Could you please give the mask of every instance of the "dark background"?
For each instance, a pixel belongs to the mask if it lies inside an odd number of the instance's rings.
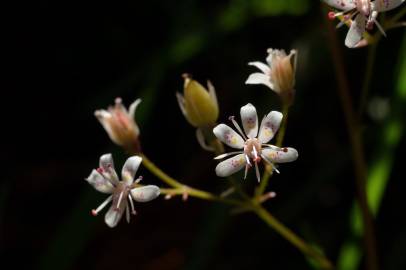
[[[277,95],[264,86],[243,85],[249,74],[256,70],[246,64],[254,60],[265,61],[267,47],[299,50],[295,103],[291,110],[285,143],[298,149],[300,156],[297,161],[280,167],[281,174],[272,178],[270,188],[279,195],[265,204],[272,213],[306,240],[322,247],[329,258],[335,261],[345,239],[350,237],[350,212],[354,196],[354,177],[345,123],[336,89],[337,85],[327,37],[325,12],[318,1],[269,1],[264,0],[196,1],[187,0],[171,1],[117,1],[106,3],[95,1],[44,1],[17,3],[4,11],[8,13],[5,34],[6,77],[3,86],[3,172],[0,184],[0,243],[2,262],[7,268],[40,269],[236,269],[310,269],[311,265],[297,250],[252,214],[231,215],[229,207],[192,198],[183,203],[179,197],[166,201],[161,198],[144,205],[136,205],[139,214],[128,224],[122,221],[116,228],[110,229],[104,224],[103,215],[93,218],[89,212],[105,199],[83,180],[97,164],[100,154],[112,152],[119,170],[127,156],[112,143],[93,115],[94,110],[107,107],[119,95],[127,105],[140,96],[143,100],[136,115],[144,152],[164,170],[187,184],[215,192],[224,190],[226,182],[214,175],[215,160],[197,145],[193,128],[186,123],[177,105],[175,91],[182,91],[182,73],[188,72],[201,82],[210,79],[216,87],[220,108],[220,122],[227,122],[228,115],[237,115],[241,106],[251,101],[256,106],[260,116],[281,107]],[[388,31],[388,37],[379,44],[370,97],[380,97],[390,104],[390,114],[379,121],[367,114],[363,117],[365,131],[364,135],[368,162],[372,164],[384,152],[389,156],[390,172],[385,194],[376,220],[379,250],[383,269],[404,269],[406,244],[403,156],[406,142],[402,133],[389,153],[385,152],[384,128],[391,119],[403,119],[405,101],[395,100],[404,29]],[[350,50],[344,47],[344,38],[347,30],[343,28],[337,31],[352,95],[357,106],[365,71],[367,49]],[[141,167],[144,183],[163,184]],[[256,185],[252,171],[244,185],[249,191]]]

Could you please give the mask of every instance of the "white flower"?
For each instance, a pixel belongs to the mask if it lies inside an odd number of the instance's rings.
[[[122,104],[121,98],[116,98],[114,106],[110,106],[107,111],[103,109],[95,111],[95,115],[106,131],[113,142],[129,150],[133,150],[139,153],[139,144],[138,137],[140,132],[138,127],[134,119],[135,113],[137,107],[141,101],[141,99],[135,100],[130,106],[128,111]]]
[[[294,96],[294,90],[296,65],[297,50],[291,50],[288,56],[284,50],[279,50],[270,48],[268,51],[268,56],[266,59],[267,64],[260,62],[251,62],[247,64],[257,67],[263,73],[254,73],[249,76],[245,83],[248,84],[264,84],[277,93],[283,100],[289,104],[292,103]]]
[[[97,209],[91,211],[95,217],[108,203],[112,201],[112,205],[105,215],[105,222],[110,227],[115,227],[120,220],[125,210],[126,213],[126,219],[128,223],[130,220],[130,210],[128,206],[128,201],[130,204],[132,214],[136,214],[134,207],[133,200],[140,202],[147,202],[152,200],[159,196],[160,192],[159,187],[152,185],[137,187],[136,186],[142,178],[141,175],[135,182],[134,179],[135,175],[142,161],[142,158],[138,156],[133,156],[127,159],[122,169],[122,181],[120,181],[115,170],[111,154],[103,154],[100,158],[99,168],[93,170],[88,178],[84,179],[88,182],[97,190],[102,193],[111,194]]]
[[[263,159],[270,164],[291,162],[297,159],[299,153],[293,148],[281,148],[267,143],[272,139],[279,128],[283,116],[280,112],[272,111],[263,118],[258,133],[258,119],[255,107],[251,103],[242,107],[240,112],[244,133],[232,116],[230,118],[240,135],[227,125],[223,124],[217,125],[213,130],[216,137],[224,143],[233,148],[240,149],[242,151],[227,153],[216,157],[215,159],[220,159],[230,155],[236,155],[220,163],[216,166],[216,174],[221,177],[226,177],[240,170],[245,167],[245,179],[248,171],[254,162],[256,173],[256,178],[260,181],[259,169],[257,164]]]
[[[360,42],[365,31],[371,29],[375,23],[384,36],[386,36],[384,30],[377,20],[378,12],[384,12],[395,8],[402,4],[405,0],[377,0],[373,1],[369,0],[323,0],[329,5],[341,11],[337,13],[329,12],[329,18],[333,19],[338,16],[345,16],[341,23],[339,23],[337,27],[341,26],[347,22],[351,24],[345,40],[345,45],[350,48],[361,47],[365,42]],[[355,16],[354,21],[352,18]]]

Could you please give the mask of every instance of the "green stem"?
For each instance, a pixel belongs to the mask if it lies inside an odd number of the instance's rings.
[[[264,208],[260,205],[254,205],[253,210],[257,216],[263,220],[268,226],[272,228],[293,245],[300,250],[303,254],[307,255],[315,260],[319,264],[320,268],[325,269],[332,269],[334,268],[332,264],[325,256],[308,244],[301,238],[288,228],[279,221]]]
[[[368,48],[368,53],[366,67],[366,71],[362,90],[358,114],[358,116],[361,120],[363,113],[365,109],[366,103],[368,96],[371,83],[376,56],[377,46],[379,40],[381,36],[378,36],[374,43],[371,44]]]
[[[379,265],[378,263],[374,225],[373,218],[369,207],[368,207],[366,190],[367,168],[364,153],[360,126],[358,120],[354,111],[348,83],[345,72],[344,64],[342,60],[343,59],[339,48],[337,39],[336,32],[330,21],[326,20],[328,29],[330,49],[332,53],[333,61],[335,67],[338,84],[337,88],[345,118],[348,134],[350,141],[355,172],[355,176],[357,195],[357,200],[361,210],[362,217],[364,228],[364,239],[366,254],[366,265],[368,270],[377,270]]]
[[[223,203],[245,207],[246,205],[242,202],[235,200],[223,198],[206,191],[194,188],[183,184],[170,176],[164,172],[153,163],[145,154],[142,153],[140,154],[143,159],[143,165],[152,173],[157,177],[170,186],[174,189],[161,189],[161,194],[178,195],[186,194],[189,196],[211,201],[223,202]]]

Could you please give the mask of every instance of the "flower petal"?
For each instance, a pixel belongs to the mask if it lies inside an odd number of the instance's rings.
[[[119,180],[116,172],[114,166],[114,162],[112,156],[112,154],[108,153],[110,154],[105,154],[100,157],[99,165],[102,170],[102,175],[109,180],[114,184],[118,184]]]
[[[346,37],[345,41],[345,45],[350,48],[354,48],[362,38],[362,36],[365,31],[366,23],[366,19],[364,15],[362,14],[358,14],[352,22],[349,30]]]
[[[405,0],[384,0],[386,1],[381,0],[377,0],[372,3],[374,5],[372,8],[372,9],[380,12],[385,11],[387,11],[395,8],[402,4]]]
[[[106,213],[105,216],[105,223],[111,228],[115,227],[117,225],[121,218],[127,206],[126,203],[122,205],[124,206],[117,209],[113,204]]]
[[[134,120],[135,113],[138,106],[141,102],[142,100],[139,98],[137,99],[130,105],[129,110],[129,115],[132,120]]]
[[[246,158],[245,160],[244,154],[239,154],[222,162],[217,165],[215,170],[218,177],[226,177],[240,170],[244,167],[246,163]]]
[[[271,81],[270,82],[270,77],[262,73],[254,73],[249,76],[250,77],[246,80],[245,84],[263,84],[267,86],[271,89],[274,90],[274,87]]]
[[[109,194],[113,193],[114,189],[114,187],[110,182],[110,181],[105,178],[96,170],[92,170],[92,171],[88,178],[85,179],[88,183],[92,185],[97,191],[104,193]]]
[[[340,10],[346,11],[349,10],[356,8],[356,1],[352,0],[323,0],[324,2],[330,6]]]
[[[270,70],[269,66],[261,62],[257,61],[255,62],[249,62],[248,65],[254,66],[261,70],[263,74],[269,74]]]
[[[261,143],[266,143],[270,141],[274,136],[278,130],[283,117],[282,113],[281,113],[277,111],[271,111],[268,115],[263,118],[259,132],[258,138]]]
[[[160,195],[160,188],[154,185],[149,185],[147,186],[140,187],[132,189],[131,190],[131,195],[134,200],[138,202],[147,202],[152,200],[156,198]]]
[[[133,156],[128,158],[123,166],[122,171],[122,181],[124,181],[127,185],[131,185],[133,183],[135,175],[142,161],[142,158],[138,156]]]
[[[264,148],[262,151],[262,157],[267,161],[273,163],[285,163],[295,161],[298,157],[298,153],[296,149],[288,147],[288,148],[271,147],[269,148]]]
[[[253,138],[257,137],[258,131],[258,119],[256,109],[252,104],[248,103],[248,104],[242,107],[241,108],[240,112],[242,123],[244,130],[244,131],[248,138]]]
[[[224,124],[218,124],[213,130],[213,132],[218,139],[229,146],[234,148],[241,149],[244,147],[244,141],[242,137],[230,127]]]

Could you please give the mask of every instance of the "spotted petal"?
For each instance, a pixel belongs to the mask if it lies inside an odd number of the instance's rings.
[[[105,216],[105,223],[111,228],[115,227],[121,219],[124,212],[127,206],[126,204],[128,204],[125,202],[121,204],[123,205],[123,207],[117,208],[113,204],[106,213]]]
[[[281,113],[277,111],[271,111],[268,115],[263,118],[259,132],[258,138],[261,143],[266,143],[270,141],[274,136],[278,130],[283,117],[282,113]]]
[[[112,154],[105,154],[100,157],[99,165],[102,170],[102,175],[109,180],[114,184],[118,184],[119,181],[118,178],[117,174],[114,167],[114,162],[112,156]]]
[[[246,160],[244,154],[239,154],[222,162],[217,165],[215,170],[218,177],[226,177],[235,173],[243,168],[246,164]]]
[[[218,124],[213,130],[213,132],[218,139],[229,146],[234,148],[241,149],[244,147],[244,141],[242,137],[230,127],[224,124]]]
[[[133,183],[135,175],[142,161],[142,158],[138,156],[133,156],[129,158],[128,158],[125,163],[122,169],[122,181],[124,181],[127,185],[131,185]]]
[[[362,14],[358,14],[352,22],[349,30],[346,37],[345,41],[345,45],[350,48],[354,48],[357,44],[362,38],[362,36],[365,31],[366,23],[366,19],[364,15]]]
[[[330,6],[340,10],[346,11],[349,10],[356,8],[356,1],[354,0],[324,0],[324,2]]]
[[[380,12],[385,11],[387,11],[395,8],[401,5],[406,0],[377,0],[373,2],[374,7],[373,5],[372,9]]]
[[[160,190],[157,186],[153,185],[150,185],[146,186],[135,188],[131,190],[131,195],[134,200],[138,202],[147,202],[152,200],[156,198],[160,195]]]
[[[257,137],[258,131],[258,119],[256,109],[252,104],[248,103],[248,104],[242,107],[241,108],[240,112],[242,123],[244,130],[244,131],[248,138],[253,138]]]
[[[113,193],[114,189],[114,186],[104,177],[96,170],[93,170],[88,178],[84,179],[90,184],[98,191],[104,193],[110,194]]]
[[[262,150],[262,157],[267,161],[273,163],[285,163],[295,161],[298,157],[298,153],[296,149],[288,147],[289,148],[269,147],[271,148],[266,148]]]

